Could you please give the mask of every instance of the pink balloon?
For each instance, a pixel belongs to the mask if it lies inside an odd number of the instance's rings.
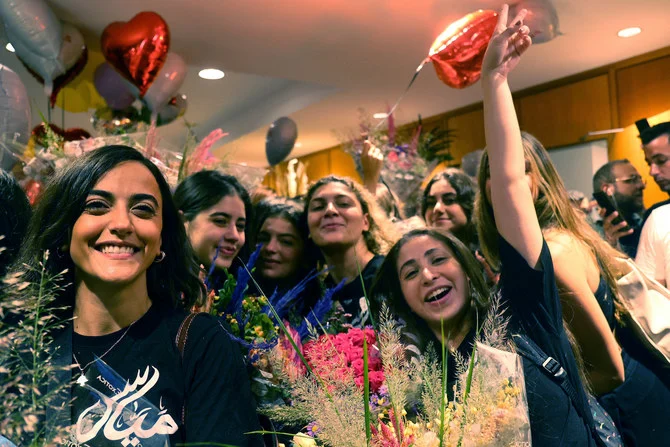
[[[123,110],[130,106],[135,100],[138,93],[137,89],[122,77],[109,63],[105,62],[100,65],[96,70],[94,74],[94,84],[99,93],[105,100],[110,108],[114,110]]]
[[[157,112],[161,109],[176,95],[186,76],[187,71],[187,67],[183,59],[178,54],[169,52],[165,62],[154,81],[143,98],[149,108],[153,112]]]

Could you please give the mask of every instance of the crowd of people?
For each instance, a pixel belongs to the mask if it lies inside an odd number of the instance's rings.
[[[332,175],[315,181],[303,198],[261,197],[249,192],[232,176],[205,170],[189,176],[172,192],[157,167],[136,150],[122,146],[107,146],[80,157],[53,175],[32,212],[25,196],[10,175],[0,172],[1,274],[41,262],[44,251],[52,253],[44,267],[55,274],[66,270],[64,286],[55,303],[64,318],[73,318],[66,330],[54,334],[59,363],[75,365],[70,375],[78,381],[62,399],[73,399],[67,416],[83,445],[114,445],[114,428],[108,426],[95,394],[122,387],[90,372],[102,363],[141,390],[136,398],[154,406],[160,415],[142,436],[168,435],[170,442],[261,445],[260,424],[241,352],[214,316],[189,313],[205,301],[208,290],[218,290],[260,244],[252,293],[286,292],[314,271],[324,272],[307,283],[293,312],[306,317],[324,290],[340,285],[333,297],[353,327],[371,326],[385,303],[422,351],[433,343],[468,356],[478,327],[490,308],[492,295],[497,292],[509,321],[506,330],[522,359],[533,445],[542,446],[602,446],[593,400],[611,417],[625,446],[666,446],[670,441],[670,368],[628,324],[619,282],[619,259],[631,258],[648,277],[667,287],[670,276],[670,201],[645,210],[643,200],[644,180],[628,160],[612,160],[593,175],[593,192],[603,192],[616,211],[609,213],[605,206],[596,220],[588,200],[569,194],[541,142],[520,130],[507,78],[532,42],[522,13],[508,22],[504,8],[483,62],[481,84],[484,101],[486,147],[476,178],[451,167],[426,180],[418,216],[405,216],[395,193],[377,179],[380,154],[368,144],[363,165],[370,167],[362,183]],[[670,195],[670,122],[651,127],[640,124],[640,142],[655,183]],[[553,371],[527,353],[530,349],[559,366]],[[456,368],[449,367],[449,382],[455,381]]]

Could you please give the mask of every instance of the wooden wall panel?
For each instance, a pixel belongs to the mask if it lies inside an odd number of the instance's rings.
[[[325,150],[310,154],[299,158],[299,160],[306,164],[306,173],[311,183],[316,178],[317,179],[328,175],[331,171],[329,150]]]
[[[332,174],[340,176],[349,177],[359,182],[362,180],[356,169],[354,161],[350,154],[339,148],[333,148],[329,150],[330,160],[330,169]],[[318,179],[310,177],[311,182]]]
[[[619,122],[622,127],[632,124],[637,120],[659,114],[670,109],[670,55],[657,59],[617,70],[616,76]]]
[[[454,140],[451,145],[451,153],[454,159],[450,164],[454,164],[458,165],[463,155],[475,150],[484,148],[485,143],[483,109],[479,108],[456,116],[449,117],[447,121],[448,128],[454,130]]]
[[[521,129],[533,134],[547,147],[554,147],[576,143],[590,131],[606,130],[612,127],[608,78],[606,74],[519,98],[521,121]]]

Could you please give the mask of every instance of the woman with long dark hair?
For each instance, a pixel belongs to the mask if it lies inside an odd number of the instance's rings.
[[[47,409],[47,417],[71,420],[78,442],[99,446],[119,446],[118,442],[169,445],[179,442],[224,443],[238,445],[258,445],[261,439],[244,435],[258,427],[252,397],[239,349],[229,338],[215,319],[209,316],[187,317],[189,309],[203,297],[204,291],[185,231],[165,180],[157,167],[136,150],[123,146],[106,146],[75,160],[49,181],[33,215],[15,271],[25,263],[36,268],[45,250],[51,252],[44,268],[52,275],[65,270],[64,289],[58,292],[54,304],[64,317],[75,318],[64,331],[56,334],[56,364],[76,366],[60,373],[59,382],[68,383],[71,374],[78,379],[71,390],[74,401],[64,400],[71,410],[54,414],[55,408]],[[35,273],[29,273],[27,279],[36,281]]]
[[[440,228],[453,234],[474,252],[478,247],[476,228],[473,219],[473,213],[477,186],[469,176],[459,169],[447,168],[434,176],[426,186],[423,192],[421,203],[421,215],[429,227]]]
[[[221,287],[225,278],[222,271],[235,267],[234,261],[246,262],[249,252],[246,229],[252,218],[252,205],[248,192],[235,177],[218,172],[204,170],[191,175],[179,184],[174,194],[174,200],[181,216],[198,263],[208,272],[213,263],[214,269],[207,281],[213,290]]]
[[[255,245],[261,245],[254,276],[263,292],[268,296],[276,292],[279,297],[290,290],[306,277],[315,272],[316,266],[316,261],[306,248],[308,237],[308,231],[306,223],[302,217],[304,211],[300,202],[277,198],[262,200],[255,208],[256,219],[253,233],[255,240]],[[305,288],[300,294],[300,298],[296,300],[296,306],[293,310],[295,315],[302,316],[311,309],[321,295],[321,289],[318,278],[308,282]]]

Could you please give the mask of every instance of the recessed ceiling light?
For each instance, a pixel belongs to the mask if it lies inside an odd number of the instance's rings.
[[[7,43],[6,48],[5,46],[6,50],[7,50],[13,53],[15,52],[15,50],[12,44],[11,43]]]
[[[616,34],[620,37],[625,38],[632,37],[641,33],[641,28],[639,27],[630,27],[628,28],[622,29]]]
[[[216,80],[220,79],[224,77],[224,72],[220,70],[212,68],[207,68],[209,69],[204,69],[199,72],[199,76],[204,79],[211,80]]]
[[[378,119],[383,119],[388,117],[388,114],[386,113],[375,113],[374,115],[373,113],[373,118]]]
[[[302,147],[302,143],[298,142],[297,141],[294,145],[294,147],[298,148],[301,147]]]

